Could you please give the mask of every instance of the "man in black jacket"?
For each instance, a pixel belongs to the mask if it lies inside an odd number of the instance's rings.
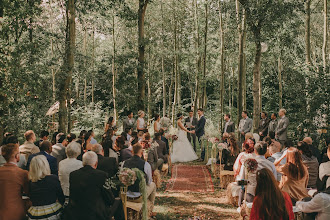
[[[261,115],[261,119],[259,123],[259,129],[258,127],[259,132],[260,140],[264,140],[262,139],[268,135],[268,129],[270,121],[270,119],[266,116],[268,116],[266,112],[262,112]]]
[[[169,144],[168,140],[165,136],[165,132],[164,129],[161,128],[159,132],[161,136],[161,139],[164,143],[165,141],[167,152],[169,152]]]
[[[101,170],[107,173],[109,178],[113,177],[118,171],[118,166],[115,158],[111,157],[104,157],[104,152],[103,148],[100,144],[96,144],[92,146],[91,150],[97,154],[98,160],[98,164],[97,169],[100,170]]]
[[[223,129],[223,134],[225,133],[229,133],[227,134],[235,132],[235,125],[233,121],[231,121],[231,117],[230,114],[226,113],[228,114],[225,114],[224,118],[225,122],[224,131]]]
[[[195,126],[196,127],[198,123],[198,120],[195,116],[194,118],[193,112],[191,109],[189,112],[189,118],[188,116],[185,120],[185,127],[190,131],[195,130]],[[196,153],[196,134],[187,132],[187,137],[190,142],[191,142],[191,138],[193,142],[193,146]]]
[[[70,175],[70,198],[68,206],[65,210],[64,215],[64,219],[69,220],[109,220],[113,215],[116,220],[123,220],[124,218],[122,203],[120,199],[114,197],[111,191],[110,180],[106,172],[96,169],[98,162],[98,157],[92,150],[83,154],[83,165],[85,166],[78,170],[74,171]]]

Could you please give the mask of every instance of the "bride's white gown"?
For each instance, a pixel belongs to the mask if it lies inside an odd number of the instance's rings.
[[[181,162],[188,162],[193,161],[198,159],[198,157],[195,152],[192,146],[187,137],[187,132],[183,130],[182,130],[179,126],[177,135],[178,139],[173,142],[173,152],[171,155],[171,159],[172,163]]]

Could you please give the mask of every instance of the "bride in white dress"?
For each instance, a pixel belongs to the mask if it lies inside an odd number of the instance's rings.
[[[177,123],[178,127],[178,131],[177,135],[178,139],[173,142],[173,152],[171,155],[171,159],[172,163],[181,162],[188,162],[193,161],[198,159],[198,157],[195,152],[192,146],[187,137],[187,132],[192,133],[192,132],[187,130],[184,126],[182,122],[183,116],[180,112],[178,115],[178,119]]]

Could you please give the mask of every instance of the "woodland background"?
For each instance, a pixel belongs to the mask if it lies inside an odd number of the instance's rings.
[[[298,138],[306,134],[315,135],[318,128],[328,130],[329,100],[329,18],[327,14],[329,7],[327,0],[152,0],[79,0],[0,0],[0,132],[9,131],[21,134],[30,128],[37,132],[49,128],[51,122],[59,122],[59,130],[66,132],[92,128],[102,130],[107,117],[115,116],[120,122],[128,110],[133,110],[136,116],[138,110],[145,109],[150,120],[155,112],[173,118],[177,112],[184,112],[192,108],[203,107],[208,118],[221,129],[223,125],[223,114],[229,112],[236,123],[240,120],[240,112],[246,109],[254,120],[254,128],[258,125],[260,111],[277,112],[282,106],[287,110],[290,121],[290,135]],[[56,101],[60,101],[60,112],[52,117],[46,115],[47,111]],[[66,100],[72,99],[73,103],[66,106]]]

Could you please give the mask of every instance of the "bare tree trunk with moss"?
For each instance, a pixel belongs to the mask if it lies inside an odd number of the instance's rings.
[[[92,80],[91,78],[92,84],[91,89],[92,99],[92,103],[94,103],[94,91],[95,83],[94,79],[95,65],[95,28],[93,28],[93,32],[92,39],[93,37],[92,50],[92,72],[91,76],[92,74]]]
[[[144,23],[146,10],[149,0],[139,0],[138,19],[138,65],[137,72],[138,78],[137,76],[138,84],[138,98],[137,103],[139,111],[140,110],[144,110],[145,108],[145,91],[146,87],[144,70],[145,58],[145,49],[144,28]]]
[[[220,132],[221,134],[223,130],[224,120],[224,116],[223,118],[224,112],[224,98],[225,94],[224,87],[225,72],[224,63],[224,37],[223,28],[222,9],[221,0],[219,0],[219,25],[220,35],[220,39],[221,47],[220,45],[221,67],[221,71],[220,97],[220,124],[219,129],[220,127]],[[229,99],[230,101],[230,98]]]
[[[282,64],[280,56],[278,58],[278,73],[279,89],[279,109],[283,108],[283,102],[282,98],[283,94],[282,81]]]
[[[164,53],[163,55],[164,47],[164,29],[163,24],[164,26],[163,8],[163,1],[161,1],[161,9],[162,25],[161,24],[162,31],[162,52],[161,63],[162,73],[162,77],[163,99],[163,117],[165,117],[166,113],[167,106],[166,105],[166,77],[164,63]]]
[[[324,0],[324,7],[323,11],[324,21],[323,38],[322,54],[323,64],[324,73],[326,72],[327,62],[326,54],[327,52],[327,41],[328,35],[327,37],[328,31],[328,26],[327,21],[328,23],[327,12],[327,4],[328,0]]]
[[[202,108],[205,108],[207,103],[206,85],[206,75],[207,57],[207,42],[208,24],[208,1],[206,0],[205,5],[205,23],[204,40],[204,46],[203,63],[203,85],[202,98],[201,102],[202,104]]]
[[[85,32],[84,35],[84,39],[83,43],[84,47],[84,66],[85,72],[84,76],[85,74],[84,81],[84,105],[86,108],[87,102],[87,70],[86,72],[87,68],[87,63],[86,65],[87,59],[87,27],[86,25],[84,32]]]
[[[112,19],[113,27],[112,31],[113,45],[113,51],[112,68],[112,85],[113,103],[113,116],[116,122],[118,121],[117,105],[116,100],[116,64],[116,47],[115,30],[115,14],[114,14]]]
[[[74,0],[68,0],[66,7],[66,17],[67,21],[66,30],[66,46],[64,62],[63,68],[62,73],[63,71],[63,77],[59,86],[59,132],[65,132],[67,131],[66,127],[67,123],[67,112],[68,114],[66,102],[70,103],[69,96],[69,92],[71,84],[74,65],[75,41],[75,5]]]
[[[147,101],[148,99],[147,106],[148,119],[148,123],[149,123],[152,117],[151,112],[151,87],[150,83],[151,85],[150,79],[151,81],[150,67],[151,59],[150,46],[149,48],[148,58],[147,67],[147,93],[148,91],[147,96]]]
[[[196,63],[195,82],[195,86],[194,105],[194,114],[196,117],[198,106],[199,108],[199,93],[200,85],[199,78],[201,66],[201,59],[199,51],[200,44],[199,35],[198,15],[198,4],[197,0],[194,0],[194,14],[195,32],[195,43]]]
[[[310,7],[311,3],[311,0],[306,0],[305,3],[305,15],[306,13],[305,22],[305,44],[306,62],[307,64],[311,64],[311,48],[310,43],[311,45],[310,38],[310,31],[311,33],[310,26],[310,21],[311,11]]]

